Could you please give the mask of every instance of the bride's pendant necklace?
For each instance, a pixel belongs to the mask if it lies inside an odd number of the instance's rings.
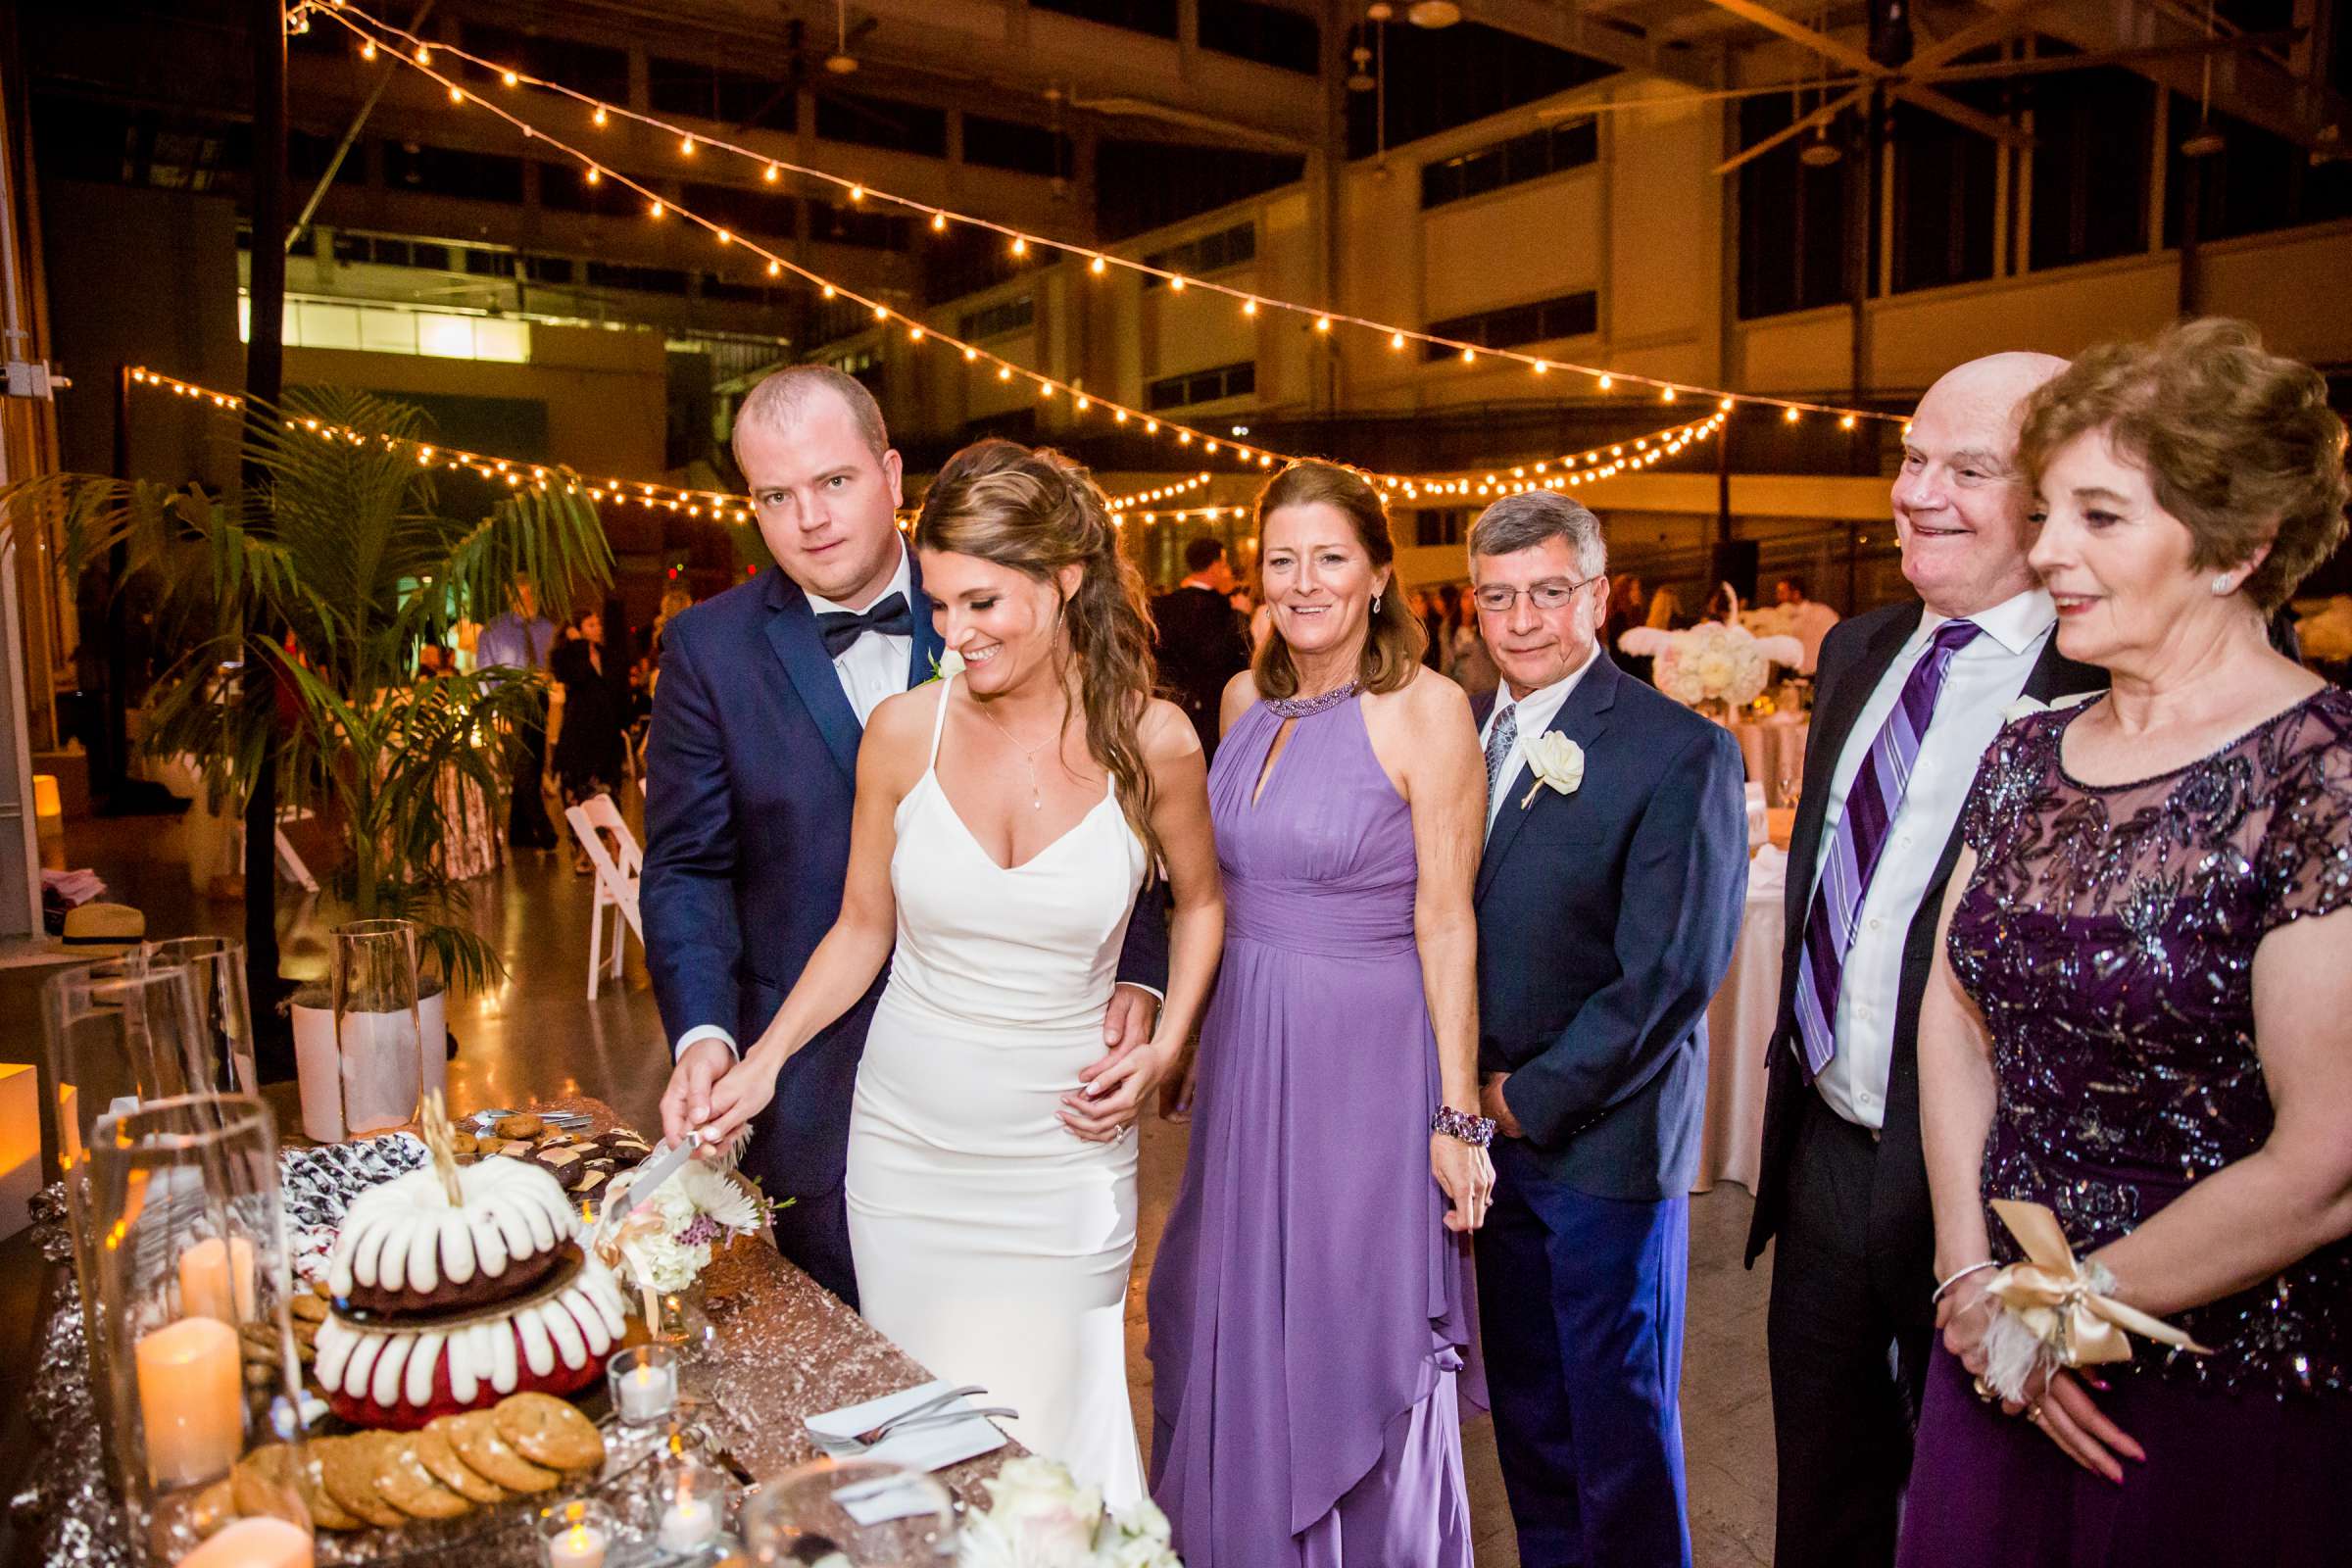
[[[1042,809],[1042,794],[1036,760],[1037,753],[1059,736],[1059,730],[1031,747],[1024,747],[1006,726],[991,712],[986,705],[975,703],[978,711],[1020,752],[1029,776],[1032,793],[1032,809]]]

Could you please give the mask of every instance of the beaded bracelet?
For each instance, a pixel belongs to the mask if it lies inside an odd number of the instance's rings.
[[[1432,1132],[1448,1136],[1473,1147],[1484,1149],[1490,1147],[1496,1129],[1496,1122],[1489,1117],[1468,1115],[1449,1106],[1441,1105],[1433,1116],[1430,1126]]]

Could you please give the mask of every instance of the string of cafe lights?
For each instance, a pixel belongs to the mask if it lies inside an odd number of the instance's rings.
[[[1543,489],[1563,490],[1644,469],[1697,442],[1717,435],[1733,411],[1729,399],[1706,418],[1538,462],[1463,473],[1452,477],[1379,481],[1395,496],[1400,489],[1407,500],[1448,496],[1485,497]]]
[[[707,231],[719,246],[737,248],[762,261],[769,278],[791,275],[815,287],[824,300],[845,300],[870,313],[874,324],[902,329],[909,342],[958,351],[967,365],[989,367],[1000,383],[1025,382],[1035,388],[1041,400],[1066,398],[1076,413],[1105,412],[1114,425],[1135,428],[1203,457],[1225,456],[1243,467],[1266,470],[1296,460],[1295,456],[1230,437],[1216,437],[1087,391],[1077,383],[1037,371],[974,343],[941,330],[778,253],[683,205],[668,200],[639,180],[602,164],[592,155],[536,126],[433,67],[433,48],[420,43],[415,54],[395,54],[396,59],[445,87],[453,107],[475,106],[515,128],[524,138],[576,161],[591,185],[608,181],[636,193],[646,204],[646,218],[656,221],[671,217]],[[328,17],[364,38],[368,36],[342,11],[306,0],[311,14]]]
[[[379,433],[373,435],[310,416],[286,416],[282,421],[287,429],[303,429],[327,441],[362,446],[373,444],[411,454],[421,467],[466,469],[493,483],[544,492],[560,482],[566,494],[584,494],[591,502],[625,505],[736,523],[751,523],[754,519],[744,497],[613,477],[599,481],[561,467]],[[134,366],[129,372],[132,382],[229,411],[243,409],[244,398]]]
[[[407,438],[368,434],[306,416],[284,418],[287,429],[302,428],[325,440],[410,451],[421,466],[466,469],[493,483],[544,492],[560,480],[566,494],[583,494],[594,503],[624,505],[744,525],[756,520],[743,496],[614,477],[598,481],[564,468]],[[1720,431],[1731,411],[1721,410],[1709,418],[1505,469],[1445,477],[1369,476],[1391,495],[1412,500],[1458,495],[1480,497],[1532,490],[1574,488],[1643,468]],[[1245,518],[1252,509],[1247,504],[1156,509],[1150,504],[1196,491],[1211,482],[1212,474],[1202,471],[1169,484],[1109,501],[1113,521],[1123,525],[1131,514],[1145,525],[1190,519]],[[135,366],[127,371],[132,382],[229,412],[243,409],[243,397]],[[902,531],[911,526],[911,513],[899,518]]]
[[[922,216],[935,233],[956,224],[998,234],[1015,259],[1042,249],[1079,260],[1098,278],[1114,269],[1157,280],[1176,293],[1197,290],[1233,300],[1246,318],[1276,310],[1308,320],[1319,335],[1345,326],[1379,335],[1395,353],[1415,345],[1438,348],[1469,365],[1486,358],[1523,366],[1539,376],[1558,371],[1590,378],[1602,394],[1622,385],[1645,389],[1666,404],[1688,397],[1780,409],[1790,423],[1810,413],[1832,416],[1846,430],[1862,419],[1902,423],[1902,415],[1792,398],[1748,394],[1484,345],[1185,275],[1169,269],[892,192],[827,170],[784,159],[676,123],[445,43],[429,40],[343,0],[302,0],[289,11],[289,25],[307,28],[311,14],[332,19],[360,39],[360,56],[368,62],[385,53],[442,84],[454,106],[477,103],[583,163],[591,184],[609,176],[645,196],[658,219],[664,205],[653,192],[503,112],[432,66],[435,55],[444,55],[495,76],[508,89],[527,87],[557,94],[588,109],[590,125],[606,129],[616,117],[674,137],[682,159],[707,151],[746,161],[758,169],[763,183],[776,184],[786,173],[843,192],[853,207],[871,201]],[[821,283],[815,274],[754,247],[770,261],[770,276],[788,270]],[[916,324],[876,303],[876,320]],[[718,225],[693,218],[727,242],[741,242]]]

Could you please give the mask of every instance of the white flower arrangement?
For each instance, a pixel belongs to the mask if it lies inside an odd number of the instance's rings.
[[[632,1282],[642,1291],[668,1295],[690,1287],[724,1243],[759,1230],[762,1207],[732,1176],[697,1160],[682,1167],[651,1196],[646,1214],[630,1215],[616,1231],[618,1250]],[[626,1192],[635,1172],[616,1177],[606,1200],[608,1206],[629,1207]]]
[[[1011,1460],[983,1485],[990,1497],[989,1508],[966,1519],[958,1542],[957,1568],[1183,1568],[1171,1545],[1171,1531],[1165,1515],[1148,1498],[1115,1515],[1105,1512],[1099,1488],[1080,1487],[1065,1466],[1037,1456]]]
[[[1747,705],[1763,692],[1769,678],[1771,662],[1758,639],[1742,627],[1707,622],[1670,635],[1655,663],[1653,673],[1658,690],[1687,706],[1718,700],[1736,708]]]

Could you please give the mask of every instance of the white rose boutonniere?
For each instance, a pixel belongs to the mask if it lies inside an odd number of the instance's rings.
[[[944,651],[932,660],[932,673],[930,681],[950,679],[964,672],[965,662],[959,652],[951,648]]]
[[[1520,802],[1521,809],[1527,808],[1543,787],[1547,786],[1564,795],[1574,794],[1580,787],[1585,771],[1585,754],[1579,745],[1556,731],[1547,731],[1531,740],[1526,747],[1528,762],[1537,780]]]

